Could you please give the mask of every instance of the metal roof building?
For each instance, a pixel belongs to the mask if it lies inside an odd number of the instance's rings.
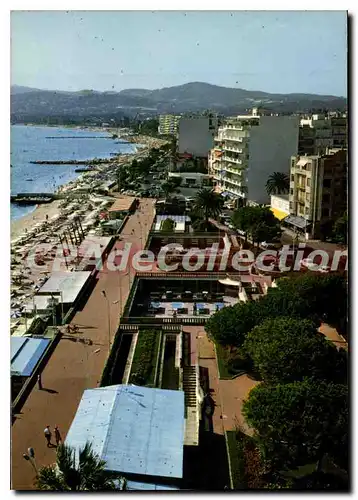
[[[158,478],[169,479],[181,479],[183,474],[184,414],[184,391],[179,391],[124,385],[117,385],[100,388],[85,390],[76,414],[66,438],[66,443],[76,448],[84,446],[87,441],[91,442],[94,450],[106,463],[107,471],[123,473],[126,477],[142,482],[157,482]]]
[[[33,299],[26,304],[26,311],[31,312],[36,308],[38,312],[47,310],[49,306],[48,300],[51,300],[52,296],[60,303],[73,305],[80,296],[84,288],[88,283],[91,278],[91,271],[65,271],[63,272],[59,271],[57,272],[53,272],[45,283],[37,292]]]
[[[39,361],[42,357],[50,342],[50,339],[41,339],[25,337],[11,337],[11,375],[27,377],[31,376],[32,372]]]
[[[72,272],[53,272],[44,285],[38,290],[37,295],[51,295],[51,293],[58,295],[59,291],[63,295],[58,297],[59,301],[66,303],[73,303],[92,274],[90,271],[76,271]]]

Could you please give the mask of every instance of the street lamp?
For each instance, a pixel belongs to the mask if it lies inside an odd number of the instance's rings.
[[[25,460],[30,462],[35,472],[37,478],[38,474],[38,471],[35,460],[35,453],[33,448],[29,446],[28,450],[28,454],[24,453],[23,452],[23,457]]]
[[[107,303],[108,322],[108,347],[110,353],[111,342],[110,337],[111,333],[110,322],[110,306],[108,298],[104,289],[101,292],[102,296],[106,299]]]

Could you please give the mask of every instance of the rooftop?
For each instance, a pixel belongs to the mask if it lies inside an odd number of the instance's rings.
[[[37,295],[49,295],[53,294],[57,296],[59,300],[65,303],[70,303],[74,302],[85,284],[91,275],[91,271],[76,271],[72,272],[54,272],[39,290]],[[60,291],[62,293],[61,297]]]
[[[50,339],[43,339],[20,337],[11,337],[11,375],[16,375],[25,377],[29,377],[32,373],[39,360],[40,360],[50,341]]]
[[[135,197],[120,197],[122,198],[117,198],[113,204],[109,209],[109,212],[116,211],[126,211],[130,210],[135,199]]]
[[[66,443],[76,448],[84,446],[87,440],[91,442],[94,450],[106,463],[107,470],[114,472],[172,478],[181,478],[183,474],[184,414],[184,392],[125,385],[116,385],[100,388],[85,390],[73,421],[66,438]]]

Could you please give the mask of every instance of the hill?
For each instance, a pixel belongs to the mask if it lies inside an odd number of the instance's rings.
[[[313,109],[347,109],[347,98],[336,96],[298,93],[290,94],[273,94],[267,92],[223,87],[200,82],[193,82],[182,85],[153,90],[143,89],[128,89],[117,92],[101,92],[89,90],[74,92],[42,90],[16,86],[11,87],[11,117],[16,120],[48,116],[67,116],[108,118],[123,115],[133,116],[139,113],[148,114],[198,112],[209,109],[226,115],[243,112],[252,106],[259,105],[277,112],[303,112]]]

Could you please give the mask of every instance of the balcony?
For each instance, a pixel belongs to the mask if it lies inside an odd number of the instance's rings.
[[[241,186],[241,179],[240,181],[233,178],[231,178],[225,177],[224,181],[226,182],[224,183],[229,183],[237,186]]]
[[[244,129],[241,125],[237,124],[227,124],[226,127],[228,129],[236,130],[241,131],[245,130]]]
[[[235,152],[241,154],[245,151],[241,148],[240,148],[233,146],[229,146],[225,145],[224,148],[225,151]]]
[[[241,159],[237,158],[232,158],[228,156],[224,156],[221,158],[225,161],[238,164],[238,165],[242,165],[242,163],[243,163]]]

